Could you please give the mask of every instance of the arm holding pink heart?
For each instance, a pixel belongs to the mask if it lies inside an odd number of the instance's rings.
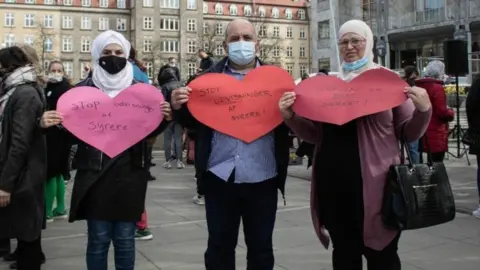
[[[426,130],[429,124],[432,113],[432,109],[431,108],[423,112],[415,108],[415,105],[410,98],[401,105],[393,109],[394,121],[395,130],[397,138],[401,138],[402,127],[405,133],[404,135],[407,142],[412,142],[417,140],[422,137]]]

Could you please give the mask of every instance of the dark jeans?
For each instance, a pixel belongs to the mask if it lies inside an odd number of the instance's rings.
[[[114,247],[115,269],[118,270],[133,270],[135,261],[135,236],[136,226],[135,222],[115,222],[96,220],[87,220],[88,232],[88,237],[86,261],[88,270],[108,270],[108,254],[111,241]]]
[[[195,174],[197,189],[197,194],[201,196],[204,196],[205,194],[205,188],[204,179],[201,179],[200,174],[199,175],[198,170],[196,166],[195,168]]]
[[[16,252],[17,260],[17,269],[22,270],[40,270],[41,268],[42,261],[44,258],[41,247],[41,238],[39,238],[32,242],[28,242],[19,240]]]
[[[244,184],[234,184],[232,176],[228,183],[209,172],[205,174],[206,193],[205,198],[206,216],[208,228],[208,246],[205,256],[206,270],[235,270],[235,249],[237,245],[240,222],[242,219],[247,252],[247,270],[274,270],[274,260],[272,236],[275,223],[278,198],[275,179],[271,179],[260,183]]]
[[[362,255],[366,257],[368,270],[401,270],[401,263],[397,251],[400,234],[386,247],[380,251],[374,250],[365,246],[363,240],[362,234],[355,232],[358,230],[342,230],[340,231],[329,231],[333,246],[332,262],[333,262],[333,270],[362,270],[363,262]]]

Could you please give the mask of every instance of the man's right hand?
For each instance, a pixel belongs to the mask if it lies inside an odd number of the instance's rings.
[[[183,87],[173,90],[173,91],[171,95],[171,105],[174,110],[179,110],[183,104],[184,104],[189,101],[189,96],[192,90],[188,87]]]

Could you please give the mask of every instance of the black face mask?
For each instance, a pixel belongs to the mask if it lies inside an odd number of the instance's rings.
[[[99,58],[99,64],[104,70],[113,75],[118,73],[125,68],[125,67],[127,63],[127,59],[122,57],[119,57],[114,55],[110,55],[108,56],[104,56]]]

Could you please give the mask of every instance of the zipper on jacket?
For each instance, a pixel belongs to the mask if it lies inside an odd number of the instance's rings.
[[[103,152],[100,151],[101,155],[100,153],[100,170],[104,169],[103,168]]]

